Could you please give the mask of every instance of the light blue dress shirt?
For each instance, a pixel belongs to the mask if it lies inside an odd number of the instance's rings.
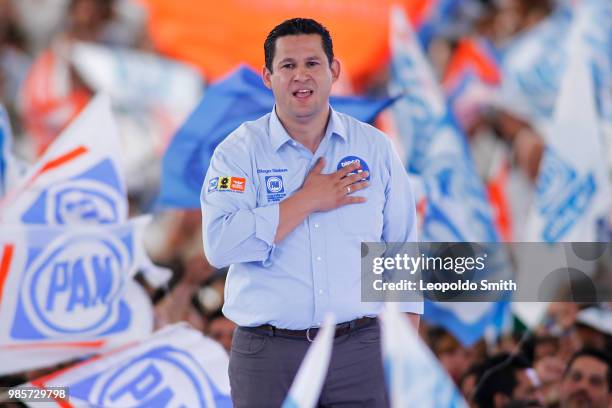
[[[346,115],[332,110],[324,137],[314,154],[289,136],[273,109],[271,113],[251,122],[246,122],[219,144],[212,157],[202,190],[203,238],[206,257],[215,267],[230,266],[226,282],[223,313],[240,326],[272,325],[278,328],[297,330],[320,326],[326,313],[334,312],[337,322],[344,322],[365,316],[375,316],[382,310],[382,303],[361,302],[361,242],[412,242],[417,240],[415,204],[406,172],[389,139],[377,129]],[[330,173],[358,158],[364,170],[370,171],[370,186],[353,194],[367,198],[365,203],[347,205],[330,211],[312,213],[279,244],[273,244],[279,220],[279,203],[301,187],[309,171],[321,155],[327,161],[323,173]],[[422,313],[423,305],[419,302],[399,303],[401,311]]]

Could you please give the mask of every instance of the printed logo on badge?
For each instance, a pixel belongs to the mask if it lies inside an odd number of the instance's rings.
[[[369,166],[367,164],[364,160],[356,156],[346,156],[340,160],[337,166],[337,170],[341,169],[356,162],[360,164],[361,168],[355,171],[350,172],[349,174],[357,174],[366,171],[370,172]],[[365,180],[370,180],[371,173]]]
[[[279,201],[286,196],[282,176],[266,176],[265,179],[266,188],[268,200],[270,202],[275,202]]]
[[[284,192],[284,188],[282,178],[282,176],[270,176],[266,177],[266,184],[267,192],[273,194],[280,193]]]
[[[207,191],[210,193],[211,192],[217,190],[218,185],[219,181],[219,177],[214,177],[216,178],[212,178],[209,182],[209,186]]]
[[[230,184],[230,190],[238,192],[245,192],[246,180],[245,178],[234,177],[231,177]]]
[[[228,191],[242,193],[245,191],[246,185],[246,179],[241,177],[229,176],[222,176],[217,178],[211,179],[209,185],[208,192],[215,191]]]
[[[226,191],[230,189],[230,185],[231,177],[227,176],[221,176],[223,177],[219,177],[218,185],[217,189],[220,191]]]

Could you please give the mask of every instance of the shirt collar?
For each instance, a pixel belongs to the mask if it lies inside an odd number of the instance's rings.
[[[292,140],[291,136],[287,132],[281,122],[276,113],[276,106],[274,106],[270,115],[269,126],[270,140],[275,151],[279,151],[277,150],[286,143]],[[346,141],[347,137],[344,125],[337,112],[330,107],[331,110],[330,119],[323,139],[330,137],[332,135],[337,135]]]

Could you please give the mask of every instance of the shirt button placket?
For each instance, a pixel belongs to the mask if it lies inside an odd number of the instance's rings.
[[[316,215],[311,215],[310,220],[311,230],[311,246],[313,255],[315,260],[313,270],[314,310],[314,321],[318,326],[318,322],[322,321],[324,306],[326,302],[324,298],[325,291],[324,286],[324,282],[326,281],[325,274],[326,269],[323,249],[325,240],[322,234],[322,230],[320,224],[316,219]]]

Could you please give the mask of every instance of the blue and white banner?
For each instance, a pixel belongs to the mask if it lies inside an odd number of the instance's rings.
[[[333,347],[335,330],[335,320],[334,316],[330,314],[325,317],[324,323],[308,350],[284,402],[281,408],[314,408],[318,406],[321,391],[324,385],[327,375]]]
[[[407,154],[405,158],[407,171],[421,179],[425,192],[425,207],[420,235],[420,239],[425,242],[497,242],[499,237],[494,224],[492,212],[483,184],[476,171],[465,137],[456,125],[439,86],[403,11],[399,8],[393,8],[391,14],[392,80],[391,92],[406,92],[405,96],[395,103],[393,107],[399,132]],[[463,304],[426,302],[424,318],[431,323],[445,326],[464,344],[471,344],[482,335],[487,325],[498,323],[493,317],[497,304],[491,303],[472,309],[468,320],[461,312]],[[504,265],[503,260],[490,263],[500,267]]]
[[[425,155],[438,124],[446,112],[446,108],[442,92],[419,44],[418,40],[403,11],[397,7],[391,10],[391,20],[390,41],[392,53],[391,67],[391,78],[389,86],[389,93],[395,95],[404,95],[391,107],[396,119],[395,123],[405,154],[402,160],[410,173],[420,174],[425,166],[427,161]]]
[[[132,278],[138,267],[146,256],[142,243],[143,228],[149,220],[147,216],[121,224],[73,227],[67,226],[3,226],[0,232],[0,359],[0,374],[41,367],[107,349],[126,342],[146,337],[152,331],[152,306],[149,298]]]
[[[386,308],[381,315],[382,347],[383,362],[385,369],[385,374],[392,408],[431,407],[458,408],[468,408],[467,404],[450,378],[426,344],[422,342],[414,329],[410,325],[406,316],[397,311],[394,304],[388,304]]]
[[[595,80],[599,111],[606,123],[612,123],[612,103],[611,99],[612,87],[612,3],[606,0],[584,0],[575,3],[573,8],[567,5],[560,5],[556,11],[544,21],[520,36],[505,50],[502,60],[502,85],[500,91],[499,105],[531,122],[540,130],[546,132],[553,116],[562,78],[572,58],[570,54],[568,36],[577,19],[583,19],[582,45],[587,51],[587,57],[593,64],[592,68]]]
[[[127,197],[120,157],[121,151],[119,137],[111,111],[108,97],[100,95],[95,97],[79,116],[72,123],[53,143],[39,160],[0,203],[0,222],[5,224],[76,225],[89,224],[108,224],[122,222],[128,219]]]
[[[557,93],[558,85],[566,57],[566,51],[563,46],[559,46],[559,42],[565,38],[572,21],[572,10],[566,7],[561,7],[543,21],[522,34],[508,46],[502,55],[501,67],[502,71],[502,80],[499,103],[505,108],[517,115],[536,123],[551,116]]]
[[[118,349],[70,368],[33,381],[29,384],[42,388],[49,387],[68,387],[69,401],[59,401],[48,405],[53,406],[122,408],[127,407],[188,407],[231,408],[227,353],[219,344],[205,337],[199,332],[185,325],[178,324],[163,328],[147,340],[126,348]]]
[[[465,138],[456,125],[431,68],[402,10],[394,7],[391,16],[392,78],[390,91],[394,93],[405,92],[405,96],[397,101],[392,108],[395,114],[396,122],[406,153],[405,162],[408,171],[422,178],[427,196],[427,204],[421,237],[421,241],[455,241],[494,242],[499,239],[493,222],[491,209],[486,197],[483,184],[476,171]]]
[[[542,160],[538,177],[535,203],[528,220],[526,240],[551,242],[568,241],[582,241],[591,242],[597,240],[599,224],[605,221],[610,209],[611,201],[607,158],[604,153],[602,123],[598,108],[594,76],[593,51],[587,44],[593,39],[587,34],[591,31],[592,17],[589,9],[585,7],[578,10],[567,38],[568,62],[562,78],[546,148]]]

